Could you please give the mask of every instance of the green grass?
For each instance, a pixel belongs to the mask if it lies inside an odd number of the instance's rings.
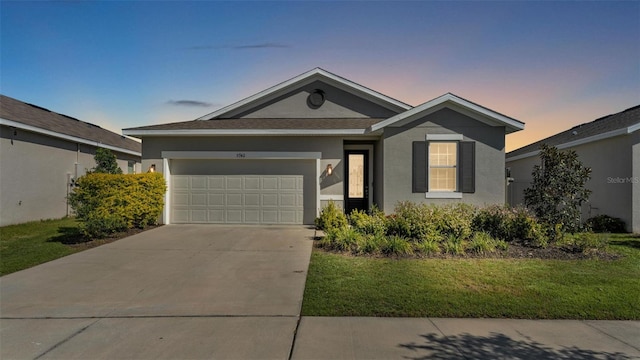
[[[56,220],[46,220],[6,226],[0,228],[0,275],[4,275],[59,258],[86,249],[87,247],[70,245],[80,242],[81,236],[78,222],[72,218],[65,218]]]
[[[392,259],[344,256],[315,249],[312,255],[304,296],[302,311],[303,316],[389,316],[412,317],[469,317],[567,319],[640,319],[640,238],[614,234],[609,250],[622,254],[623,258],[616,260],[570,260],[503,259]]]

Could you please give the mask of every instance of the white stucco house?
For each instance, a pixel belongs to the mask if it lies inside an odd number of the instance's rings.
[[[143,168],[152,167],[164,174],[168,187],[163,218],[164,223],[312,224],[320,209],[329,201],[333,201],[349,212],[353,209],[368,209],[374,204],[388,213],[402,200],[426,203],[462,202],[481,205],[505,202],[505,135],[524,129],[524,123],[455,95],[448,93],[414,107],[323,69],[316,68],[194,120],[124,129],[124,134],[142,139]]]
[[[582,221],[594,216],[603,214],[622,219],[626,224],[628,232],[640,233],[640,105],[635,107],[576,126],[572,128],[508,153],[506,157],[506,165],[514,181],[508,188],[508,202],[513,205],[521,204],[525,201],[523,191],[531,185],[533,166],[540,163],[538,155],[541,144],[555,146],[559,149],[574,150],[584,165],[592,169],[591,179],[586,185],[592,192],[589,201],[582,208]]]
[[[60,218],[69,214],[67,197],[72,181],[85,174],[87,169],[95,167],[94,155],[97,148],[105,148],[110,150],[116,155],[118,164],[124,173],[141,172],[141,143],[86,122],[0,94],[0,226],[44,219]]]

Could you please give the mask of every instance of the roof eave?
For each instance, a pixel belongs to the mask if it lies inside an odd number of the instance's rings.
[[[561,150],[576,146],[587,144],[593,142],[610,138],[622,135],[627,135],[639,130],[640,130],[640,123],[631,126],[618,129],[584,138],[555,145],[556,148]],[[514,161],[538,155],[540,151],[538,150],[533,150],[533,151],[522,154],[509,157],[509,153],[506,154],[506,161]],[[540,144],[544,143],[544,139]],[[513,151],[520,150],[517,149]]]
[[[140,157],[142,156],[141,152],[137,152],[132,150],[106,144],[100,142],[71,135],[64,134],[54,131],[41,128],[15,121],[2,118],[0,118],[0,125],[3,125],[32,132],[65,140],[84,144],[103,148]]]
[[[344,135],[348,136],[359,135],[374,135],[377,133],[369,131],[369,129],[188,129],[162,130],[126,129],[122,132],[126,135],[140,138],[147,136],[280,136],[292,136],[296,135],[301,136],[337,136]]]

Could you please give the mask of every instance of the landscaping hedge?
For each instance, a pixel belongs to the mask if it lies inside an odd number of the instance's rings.
[[[70,196],[69,201],[76,214],[77,219],[82,222],[81,228],[84,234],[89,237],[99,237],[136,227],[141,228],[155,224],[161,213],[164,205],[163,198],[166,191],[166,184],[161,173],[129,174],[108,174],[90,173],[78,179],[77,184]]]

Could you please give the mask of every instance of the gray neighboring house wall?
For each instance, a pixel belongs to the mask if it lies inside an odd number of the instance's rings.
[[[116,155],[118,164],[124,173],[133,172],[141,172],[141,143],[89,123],[2,95],[0,95],[0,226],[44,219],[60,218],[69,214],[70,210],[67,205],[67,197],[71,181],[85,174],[87,169],[95,167],[94,155],[98,147],[109,149]]]
[[[586,186],[592,193],[588,202],[582,208],[582,221],[594,216],[603,214],[620,218],[625,221],[628,231],[640,234],[640,105],[621,112],[579,125],[547,138],[510,152],[506,156],[506,165],[515,181],[508,187],[508,198],[510,205],[524,204],[524,190],[531,185],[533,166],[539,163],[539,147],[544,143],[562,150],[574,150],[585,166],[591,167],[592,171],[591,179]]]
[[[222,223],[311,224],[323,206],[332,201],[347,211],[354,209],[370,209],[374,204],[389,214],[399,201],[409,200],[422,203],[449,203],[462,202],[481,205],[505,202],[504,144],[506,134],[524,129],[521,122],[449,93],[414,107],[322,69],[316,68],[195,120],[125,129],[124,134],[142,139],[143,168],[153,166],[165,176],[169,190],[165,198],[164,223]]]

